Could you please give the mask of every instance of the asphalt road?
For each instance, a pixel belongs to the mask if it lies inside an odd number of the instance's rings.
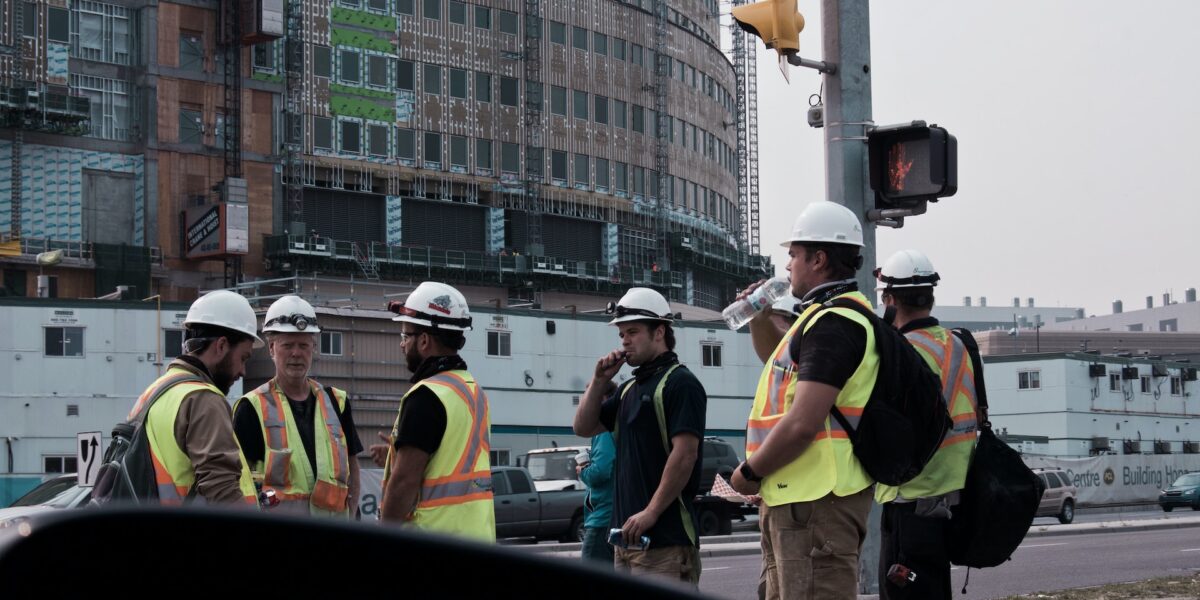
[[[1194,573],[1200,569],[1200,530],[1193,528],[1134,532],[1110,532],[1046,536],[1029,539],[1015,553],[1011,562],[993,569],[972,570],[966,596],[959,593],[967,576],[966,568],[953,568],[954,596],[966,600],[1000,598],[1008,595],[1067,589],[1138,580],[1180,573]],[[760,565],[758,555],[704,558],[700,588],[703,592],[721,598],[751,600],[755,598]]]

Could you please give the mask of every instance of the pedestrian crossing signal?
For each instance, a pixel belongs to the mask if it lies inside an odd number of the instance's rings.
[[[914,121],[910,124],[874,128],[868,134],[868,144],[870,183],[876,197],[876,209],[906,208],[915,206],[923,202],[954,195],[957,190],[957,149],[956,138],[941,127],[927,125],[922,121]]]

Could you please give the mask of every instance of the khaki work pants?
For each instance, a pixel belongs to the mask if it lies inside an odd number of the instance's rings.
[[[857,598],[859,553],[866,535],[868,515],[873,498],[872,487],[845,497],[829,494],[817,500],[769,507],[763,506],[760,523],[764,574],[766,583],[765,596],[767,600],[836,600]]]
[[[690,546],[671,546],[646,550],[614,548],[614,565],[616,570],[628,572],[637,575],[648,575],[661,577],[689,585],[694,588],[698,586],[701,570],[701,564],[698,547]]]

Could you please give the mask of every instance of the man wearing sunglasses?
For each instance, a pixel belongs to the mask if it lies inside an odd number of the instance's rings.
[[[660,293],[648,288],[631,288],[611,310],[621,341],[621,349],[600,358],[577,410],[573,428],[577,436],[590,437],[607,430],[612,432],[616,447],[611,528],[620,529],[621,539],[614,549],[614,563],[618,570],[664,577],[696,586],[701,573],[697,516],[692,500],[698,492],[701,467],[698,450],[705,431],[707,397],[702,385],[674,354],[675,340],[669,303]],[[635,367],[632,377],[618,389],[611,381],[625,362]],[[642,547],[643,536],[649,538],[649,544]]]
[[[380,514],[382,521],[406,523],[423,530],[494,542],[495,523],[490,466],[490,421],[487,397],[459,354],[466,342],[465,332],[470,330],[472,322],[465,297],[452,286],[436,282],[423,282],[406,299],[402,306],[395,302],[388,308],[399,315],[392,320],[401,322],[401,347],[413,385],[401,399],[399,411],[390,436],[381,436],[388,443],[373,445],[370,452],[377,465],[384,467],[383,492]]]
[[[247,459],[256,475],[262,477],[264,490],[273,490],[280,503],[276,510],[320,516],[352,518],[356,512],[359,483],[359,466],[356,457],[363,449],[356,432],[347,392],[324,386],[308,376],[318,347],[320,329],[313,306],[298,296],[285,296],[276,300],[267,311],[263,328],[276,373],[271,380],[240,398],[234,405],[234,428]]]

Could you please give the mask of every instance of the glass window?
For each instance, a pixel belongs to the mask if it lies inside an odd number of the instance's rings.
[[[448,5],[448,19],[450,23],[464,25],[466,24],[466,5],[460,1],[454,0],[449,0]]]
[[[313,45],[314,76],[328,78],[332,77],[332,49],[327,46]]]
[[[475,100],[482,102],[491,102],[492,98],[491,77],[490,73],[478,72],[475,75]]]
[[[368,83],[373,86],[384,87],[388,86],[388,58],[383,56],[371,55],[368,58]]]
[[[320,354],[327,356],[342,356],[342,332],[321,331],[321,333],[321,339]]]
[[[626,60],[626,43],[624,40],[614,37],[612,40],[612,55],[614,59],[623,61]]]
[[[502,33],[517,35],[518,31],[518,15],[514,12],[497,9],[497,29]]]
[[[559,86],[552,86],[551,91],[551,97],[550,110],[552,114],[566,116],[566,89]]]
[[[515,143],[501,142],[501,173],[520,174],[520,146]]]
[[[574,157],[574,172],[573,183],[585,186],[590,185],[590,170],[589,157],[585,155],[577,154]]]
[[[572,38],[572,44],[574,48],[582,50],[588,50],[588,32],[585,28],[577,27],[573,27]]]
[[[637,44],[632,44],[631,61],[632,63],[639,66],[643,66],[643,47]]]
[[[407,90],[411,91],[415,90],[415,66],[413,62],[404,60],[400,60],[397,64],[397,88],[403,90]]]
[[[492,141],[487,139],[476,139],[476,168],[490,171],[493,167],[492,148]]]
[[[593,48],[596,53],[600,55],[606,55],[608,51],[608,37],[604,34],[597,32],[593,32]]]
[[[1171,376],[1170,379],[1170,394],[1173,396],[1183,396],[1182,376]]]
[[[490,30],[491,26],[491,13],[490,8],[481,6],[474,6],[474,23],[475,27]]]
[[[361,76],[359,70],[359,53],[356,51],[346,50],[342,50],[340,54],[341,56],[341,62],[339,74],[339,79],[344,82],[357,83],[361,81]]]
[[[355,121],[340,121],[342,151],[356,154],[361,153],[361,124]]]
[[[575,90],[573,92],[573,114],[575,118],[584,119],[588,119],[588,108],[587,93],[583,91]]]
[[[388,9],[389,3],[387,0],[368,0],[367,4],[369,9],[375,11],[384,12],[386,13]]]
[[[80,357],[84,355],[83,346],[84,327],[45,327],[45,356],[52,357]]]
[[[620,191],[627,191],[628,173],[628,164],[621,162],[616,162],[614,165],[614,189]]]
[[[702,354],[703,366],[708,367],[722,367],[721,346],[716,344],[708,344],[702,343]]]
[[[465,70],[449,68],[450,96],[453,98],[467,99],[467,73]]]
[[[184,330],[180,329],[166,329],[162,331],[164,336],[163,349],[163,357],[160,357],[160,362],[163,358],[170,359],[180,356],[183,352]]]
[[[1040,371],[1020,371],[1018,374],[1018,385],[1019,389],[1040,389]]]
[[[442,148],[441,147],[441,136],[439,133],[427,132],[424,135],[424,143],[423,154],[425,163],[435,163],[440,169]]]
[[[1146,394],[1151,393],[1151,381],[1150,376],[1146,375],[1140,376],[1140,381],[1141,393]]]
[[[551,156],[551,175],[554,180],[565,182],[567,178],[567,153],[563,151],[552,151]]]
[[[1120,376],[1118,373],[1109,373],[1109,385],[1110,391],[1120,391],[1121,387]]]
[[[596,95],[593,99],[593,109],[595,122],[599,124],[609,124],[609,119],[608,110],[609,106],[607,97]]]
[[[440,0],[423,0],[423,16],[428,19],[440,20]]]
[[[70,41],[70,12],[66,9],[51,7],[47,7],[47,36],[48,40],[66,43]]]
[[[181,31],[179,43],[179,69],[201,73],[204,69],[204,47],[201,33],[195,32]],[[30,26],[28,19],[25,23],[26,27]],[[34,6],[33,4],[26,3],[26,6]]]
[[[595,165],[596,186],[599,188],[608,188],[609,184],[609,160],[601,158],[596,158]]]
[[[57,473],[61,474],[70,473],[75,473],[77,469],[77,456],[43,456],[44,473],[48,474]],[[58,490],[58,493],[51,495],[48,492],[45,497],[46,501],[52,500],[59,495],[69,491],[74,484],[74,480],[68,480],[69,485],[64,488],[55,487],[46,489]],[[44,483],[42,487],[46,487]]]
[[[511,332],[488,331],[488,337],[487,356],[502,356],[506,357],[511,356]]]
[[[565,45],[566,41],[566,25],[563,23],[555,21],[550,21],[550,31],[549,36],[552,43]]]
[[[497,476],[492,478],[493,492],[493,496],[504,496],[511,495],[512,493],[507,477],[498,473]],[[493,466],[499,466],[494,460],[491,464]],[[499,451],[490,451],[491,454]]]
[[[633,125],[632,127],[633,131],[640,133],[645,133],[645,115],[643,107],[636,104],[632,106],[632,121]]]
[[[467,138],[462,136],[450,136],[450,163],[452,167],[460,167],[465,170],[468,165]]]
[[[202,113],[200,107],[194,108],[181,108],[179,115],[179,125],[178,142],[186,144],[198,144],[203,142],[203,130]]]
[[[415,160],[415,130],[398,128],[396,132],[397,142],[397,156],[402,159]]]
[[[524,473],[519,470],[504,471],[507,475],[513,494],[527,494],[533,492],[529,479]]]
[[[27,37],[36,37],[37,33],[38,9],[36,4],[32,2],[22,2],[23,18],[23,30],[22,34]]]
[[[397,12],[401,14],[410,15],[415,15],[414,6],[414,0],[397,0]]]
[[[508,106],[517,106],[519,101],[519,91],[518,80],[514,78],[501,76],[500,79],[500,104]]]
[[[423,92],[431,94],[441,94],[441,66],[430,64],[425,64],[423,67]]]
[[[389,155],[388,150],[389,146],[388,141],[388,127],[385,125],[368,125],[368,146],[370,154],[376,156],[383,156],[385,157]]]
[[[620,128],[627,128],[626,102],[614,99],[613,104],[613,126]]]
[[[314,138],[314,147],[329,150],[333,150],[333,123],[332,119],[323,117],[317,117],[313,116]]]

